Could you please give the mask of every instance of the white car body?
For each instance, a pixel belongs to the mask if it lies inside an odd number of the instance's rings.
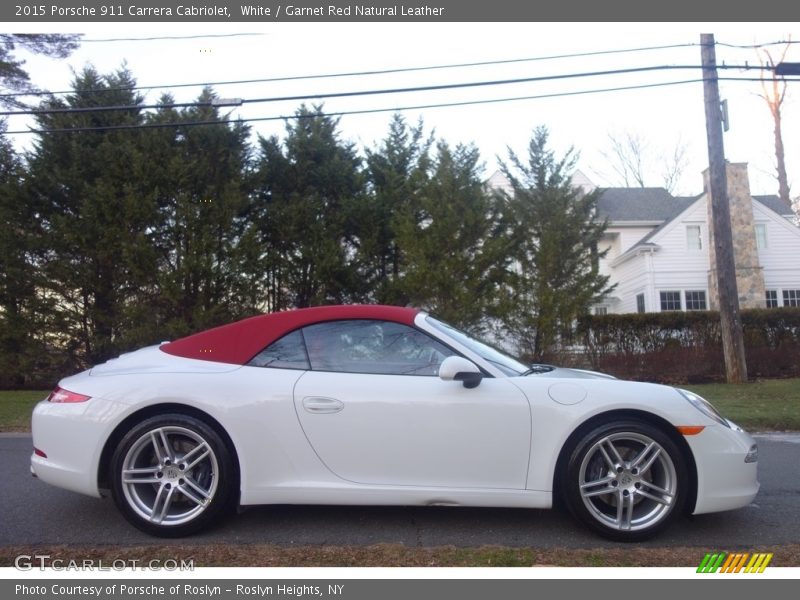
[[[330,372],[249,366],[174,356],[153,345],[60,381],[59,387],[91,397],[86,402],[64,403],[41,401],[34,410],[32,430],[35,452],[31,460],[31,471],[42,481],[83,494],[102,497],[108,485],[106,444],[140,413],[152,414],[186,407],[205,415],[222,428],[236,452],[240,504],[445,505],[550,508],[553,501],[559,456],[573,433],[588,421],[639,415],[665,427],[693,426],[703,428],[699,434],[681,436],[690,451],[688,512],[700,514],[742,507],[750,503],[758,491],[755,462],[744,462],[756,445],[752,437],[731,423],[723,424],[696,409],[676,388],[631,382],[565,369],[525,376],[511,376],[458,340],[433,327],[421,311],[414,318],[414,327],[438,339],[479,367],[484,374],[479,386],[469,389],[457,381],[443,381],[438,377]]]

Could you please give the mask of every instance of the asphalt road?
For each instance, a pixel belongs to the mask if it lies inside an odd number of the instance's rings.
[[[0,434],[0,545],[127,545],[185,543],[255,543],[284,545],[366,545],[395,542],[409,546],[431,546],[450,545],[466,547],[488,545],[583,548],[616,546],[582,529],[567,516],[556,511],[482,508],[281,506],[252,508],[229,518],[209,532],[187,539],[172,541],[153,538],[133,528],[119,515],[110,499],[100,500],[61,490],[32,478],[29,471],[31,436],[24,434]],[[737,511],[679,519],[669,530],[645,545],[654,546],[701,546],[709,548],[757,547],[800,542],[800,434],[774,434],[759,436],[759,477],[762,486],[754,504]]]

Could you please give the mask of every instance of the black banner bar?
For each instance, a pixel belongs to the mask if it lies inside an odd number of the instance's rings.
[[[757,575],[722,576],[718,575],[699,575],[692,579],[652,580],[595,580],[479,579],[475,580],[351,579],[314,579],[281,580],[261,579],[239,580],[232,579],[185,581],[158,579],[148,581],[140,580],[98,579],[53,581],[48,579],[8,580],[0,581],[0,597],[9,600],[125,600],[140,599],[157,600],[273,600],[277,598],[337,600],[416,600],[452,598],[460,600],[484,600],[488,598],[528,599],[535,598],[590,598],[597,600],[608,598],[618,599],[622,590],[637,590],[649,600],[673,600],[677,597],[722,598],[729,600],[758,597],[781,598],[796,590],[796,580],[766,579]]]
[[[417,0],[356,2],[344,0],[254,0],[250,2],[235,0],[14,0],[0,4],[0,20],[9,23],[97,22],[110,23],[143,22],[219,22],[252,23],[291,22],[538,22],[599,22],[784,22],[790,30],[790,21],[800,20],[800,3],[783,0],[762,0],[756,3],[735,3],[716,0],[674,0],[668,2],[649,0],[439,0],[421,1]]]

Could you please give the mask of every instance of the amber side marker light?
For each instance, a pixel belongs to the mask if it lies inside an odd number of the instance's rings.
[[[685,436],[689,436],[696,435],[702,432],[705,428],[705,426],[677,426],[676,428],[678,432]]]
[[[55,403],[73,403],[84,402],[90,399],[90,396],[75,393],[59,387],[56,387],[50,394],[47,399],[47,401]]]

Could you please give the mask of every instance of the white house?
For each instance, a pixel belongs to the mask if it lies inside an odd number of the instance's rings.
[[[617,288],[595,310],[599,313],[657,312],[671,310],[701,310],[717,308],[715,265],[710,237],[708,197],[706,193],[693,197],[674,197],[662,188],[610,188],[603,190],[598,202],[598,217],[608,219],[609,225],[600,249],[609,249],[606,257],[599,262],[601,270]],[[746,308],[800,306],[800,229],[793,222],[795,217],[790,206],[781,202],[777,196],[750,196],[746,164],[727,163],[727,175],[740,306]]]
[[[593,310],[597,313],[657,312],[671,310],[701,310],[717,308],[716,277],[709,227],[708,195],[704,193],[693,197],[674,197],[662,188],[603,188],[598,200],[598,218],[608,219],[608,227],[599,249],[608,251],[598,266],[616,288]],[[776,196],[750,196],[746,164],[727,163],[727,174],[740,304],[742,308],[800,306],[800,228],[794,224],[796,214]],[[487,182],[491,186],[509,191],[510,186],[502,175],[497,173]],[[593,184],[578,171],[572,182],[587,191],[594,189]]]

